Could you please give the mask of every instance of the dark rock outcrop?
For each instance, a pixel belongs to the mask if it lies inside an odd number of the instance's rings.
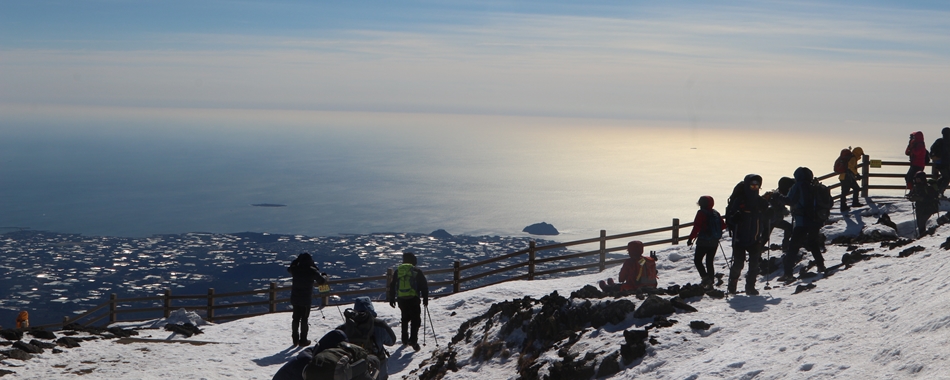
[[[200,329],[191,323],[186,323],[182,324],[166,324],[164,328],[165,330],[170,331],[189,337],[199,334],[203,333]]]
[[[559,232],[553,225],[543,222],[527,226],[521,231],[533,235],[559,235]]]
[[[56,339],[56,335],[53,332],[40,329],[33,329],[29,331],[29,334],[36,338],[41,339],[52,340]]]
[[[70,337],[60,337],[60,338],[56,340],[56,343],[61,346],[69,348],[73,348],[80,347],[79,339],[78,341],[77,339]]]
[[[0,337],[1,337],[9,341],[17,341],[23,338],[23,332],[18,330],[12,329],[4,329],[0,331]]]
[[[675,312],[675,308],[670,301],[655,295],[649,295],[644,301],[636,310],[634,313],[634,317],[639,318],[644,318],[653,317],[658,315],[671,314]]]

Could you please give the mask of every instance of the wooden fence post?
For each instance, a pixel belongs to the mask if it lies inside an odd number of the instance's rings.
[[[171,290],[167,287],[164,292],[164,317],[167,318],[170,316],[171,308]]]
[[[276,313],[276,294],[277,296],[276,287],[276,282],[270,282],[269,287],[269,313]]]
[[[117,320],[117,311],[116,313],[117,305],[117,296],[114,292],[110,296],[110,315],[109,317],[110,323],[115,323]]]
[[[535,254],[536,256],[535,248],[536,244],[535,241],[530,241],[529,246],[529,254],[528,279],[529,281],[534,279],[535,265]]]
[[[600,263],[599,269],[602,273],[606,268],[606,230],[600,230],[600,259],[599,257]]]
[[[453,293],[460,293],[460,260],[455,260],[453,266]]]
[[[862,185],[861,183],[862,192],[862,197],[867,198],[868,194],[869,176],[870,160],[869,155],[863,155],[861,167]]]
[[[679,236],[679,219],[677,218],[673,218],[672,223],[672,245],[676,245],[678,244]]]
[[[213,310],[214,302],[214,296],[215,292],[213,287],[208,289],[207,306],[207,318],[208,322],[213,322],[214,316],[214,308]]]

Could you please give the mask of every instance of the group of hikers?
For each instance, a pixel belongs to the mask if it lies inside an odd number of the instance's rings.
[[[357,297],[352,308],[347,308],[343,313],[344,323],[324,335],[315,346],[309,348],[311,341],[307,339],[309,326],[308,322],[314,285],[327,284],[327,275],[319,270],[310,254],[305,252],[298,255],[287,269],[292,275],[291,297],[292,313],[292,342],[294,346],[307,347],[280,368],[272,379],[277,380],[351,379],[384,380],[388,378],[388,352],[385,347],[396,344],[396,334],[386,322],[378,318],[371,299],[367,297]],[[423,308],[428,306],[428,283],[423,271],[417,268],[418,260],[414,253],[404,251],[401,264],[397,266],[388,287],[387,299],[391,307],[399,307],[401,314],[401,343],[419,352],[418,335],[422,322]]]
[[[759,294],[755,286],[759,271],[762,252],[768,250],[772,231],[777,227],[784,231],[782,243],[783,256],[782,263],[783,275],[777,280],[788,283],[795,280],[794,268],[801,260],[800,249],[804,248],[812,254],[814,260],[800,270],[799,277],[808,275],[807,271],[812,265],[823,274],[827,269],[823,255],[824,237],[819,230],[829,219],[834,200],[828,188],[815,178],[813,173],[808,167],[798,167],[793,174],[793,178],[784,177],[779,180],[778,189],[759,195],[763,178],[756,174],[749,174],[732,189],[724,216],[715,210],[713,196],[702,195],[697,202],[699,207],[687,243],[688,247],[696,244],[694,262],[704,288],[711,289],[716,278],[714,263],[717,248],[722,250],[720,241],[725,230],[732,236],[732,258],[728,272],[727,292],[734,294],[738,292],[738,284],[747,260],[749,265],[743,290],[749,295]],[[906,178],[907,198],[913,202],[918,236],[926,235],[928,218],[939,211],[939,201],[950,182],[950,126],[942,129],[942,138],[937,139],[928,151],[924,143],[923,133],[919,131],[912,133],[905,153],[910,159],[911,165]],[[602,290],[609,293],[655,288],[657,284],[655,258],[643,257],[643,242],[633,241],[626,246],[629,257],[623,264],[617,282],[610,279],[599,283]],[[859,161],[865,154],[861,147],[842,149],[834,165],[841,187],[839,206],[842,213],[848,212],[853,207],[861,207],[858,181],[862,179],[859,170]],[[923,171],[926,164],[932,164],[933,171],[932,178]],[[784,219],[791,214],[791,224]]]
[[[777,279],[783,282],[795,281],[794,269],[801,259],[800,250],[804,248],[813,255],[813,261],[799,271],[802,278],[813,265],[822,274],[827,270],[823,254],[824,237],[819,230],[829,219],[834,200],[828,188],[815,178],[811,168],[799,167],[793,172],[793,178],[784,177],[779,180],[777,189],[760,194],[764,179],[756,174],[749,174],[733,188],[723,216],[714,209],[715,201],[710,195],[701,195],[687,245],[695,248],[694,262],[704,288],[712,290],[716,277],[714,265],[717,248],[722,249],[720,241],[727,230],[732,238],[732,257],[728,275],[727,292],[737,294],[740,277],[747,261],[749,266],[745,277],[744,290],[747,295],[759,295],[756,285],[763,251],[768,250],[773,228],[783,229],[783,275]],[[282,367],[274,376],[274,380],[323,379],[388,379],[386,346],[394,346],[396,337],[392,328],[378,318],[372,302],[368,297],[360,297],[343,313],[345,322],[322,337],[313,348],[308,338],[308,322],[314,285],[327,284],[326,274],[320,272],[309,253],[302,253],[287,267],[292,276],[292,344],[306,348]],[[906,177],[909,200],[913,201],[920,237],[925,233],[927,219],[939,210],[939,200],[950,182],[950,127],[945,127],[928,152],[921,132],[912,133],[905,154],[910,157],[911,166]],[[419,352],[418,334],[422,319],[422,308],[428,305],[428,285],[413,253],[406,251],[388,287],[387,300],[392,307],[401,309],[401,343]],[[599,282],[601,289],[608,293],[644,291],[657,288],[658,280],[655,255],[644,255],[644,245],[640,240],[627,243],[628,259],[624,261],[616,282],[611,278]],[[861,178],[858,161],[865,155],[861,147],[842,149],[834,165],[841,187],[839,206],[842,213],[850,211],[851,207],[861,207],[858,182]],[[933,178],[929,178],[923,170],[931,162],[933,167]],[[791,214],[791,223],[785,220]]]

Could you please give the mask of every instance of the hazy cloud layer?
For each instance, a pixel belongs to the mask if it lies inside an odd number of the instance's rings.
[[[562,12],[454,9],[419,22],[398,23],[399,14],[374,29],[371,22],[355,20],[350,27],[247,28],[158,28],[112,27],[128,33],[87,33],[29,36],[29,28],[21,25],[22,39],[6,37],[0,47],[0,102],[11,104],[57,104],[148,107],[189,107],[459,113],[594,117],[749,123],[796,120],[946,123],[944,108],[950,92],[948,13],[943,10],[780,3],[689,4],[649,7],[605,7],[575,14],[561,7]],[[331,10],[349,18],[347,10]]]

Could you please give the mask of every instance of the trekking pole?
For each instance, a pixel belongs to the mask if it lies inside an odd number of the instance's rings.
[[[427,306],[425,306],[425,311],[427,315],[429,315],[429,321],[433,336],[434,339],[437,347],[439,347],[439,346],[432,319]]]
[[[426,346],[426,329],[427,331],[426,324],[426,317],[428,313],[427,312],[427,305],[426,308],[426,313],[423,314],[423,346]]]
[[[726,267],[731,269],[732,265],[731,261],[730,261],[726,255],[724,250],[721,244],[721,242],[719,242],[719,247],[721,251],[728,266]]]
[[[767,250],[767,257],[766,266],[770,271],[766,275],[766,283],[763,289],[766,290],[770,290],[771,288],[769,283],[771,274],[772,274],[771,267],[770,257],[771,245],[771,234],[769,237]]]

